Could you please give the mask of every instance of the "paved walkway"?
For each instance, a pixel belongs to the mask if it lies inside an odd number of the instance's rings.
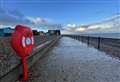
[[[59,42],[46,56],[41,59],[33,66],[32,71],[33,69],[33,74],[34,78],[29,82],[120,82],[120,60],[110,57],[103,52],[98,51],[98,50],[87,46],[87,45],[80,42],[76,40],[70,39],[72,38],[62,37]]]

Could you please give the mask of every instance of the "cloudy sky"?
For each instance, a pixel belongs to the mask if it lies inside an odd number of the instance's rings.
[[[101,21],[105,19],[113,16],[119,13],[120,9],[120,0],[0,0],[0,24],[9,25],[19,24],[34,25],[52,24],[61,24],[70,26],[70,24],[72,24],[71,26],[79,25],[84,24],[89,24]]]

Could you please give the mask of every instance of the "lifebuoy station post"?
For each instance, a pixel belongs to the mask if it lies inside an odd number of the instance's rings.
[[[12,47],[16,52],[21,59],[23,71],[23,77],[21,81],[23,82],[27,80],[28,78],[28,72],[26,60],[29,55],[31,52],[34,44],[34,40],[33,35],[31,28],[21,25],[17,25],[15,28],[15,30],[12,34],[11,41],[11,45]]]

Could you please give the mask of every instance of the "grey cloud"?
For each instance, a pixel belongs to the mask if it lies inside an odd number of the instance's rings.
[[[2,24],[2,25],[16,25],[16,24],[36,25],[36,24],[44,24],[44,23],[47,23],[47,20],[41,18],[40,20],[37,20],[38,19],[32,18],[33,20],[32,20],[26,17],[28,17],[21,13],[20,11],[17,10],[5,10],[6,9],[0,8],[0,24]],[[33,21],[34,20],[34,21]]]
[[[0,8],[0,24],[5,25],[9,25],[22,24],[29,24],[33,23],[29,21],[31,20],[26,19],[24,15],[18,11],[16,10],[11,11],[9,10],[5,10],[2,8]]]
[[[34,28],[43,29],[58,29],[62,30],[63,29],[61,24],[54,24],[49,21],[49,19],[37,17],[35,18],[27,16],[26,16],[19,11],[17,10],[6,10],[2,8],[0,8],[0,25],[12,25],[13,26],[17,24],[22,24],[26,25],[31,26]]]

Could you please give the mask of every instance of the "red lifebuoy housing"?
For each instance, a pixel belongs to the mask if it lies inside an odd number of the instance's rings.
[[[27,79],[27,75],[28,77],[27,72],[27,67],[26,60],[27,56],[31,53],[34,43],[34,40],[32,30],[28,27],[21,25],[17,25],[15,28],[15,30],[12,34],[11,41],[11,45],[12,47],[16,52],[21,59],[23,67],[23,81],[26,81]]]

